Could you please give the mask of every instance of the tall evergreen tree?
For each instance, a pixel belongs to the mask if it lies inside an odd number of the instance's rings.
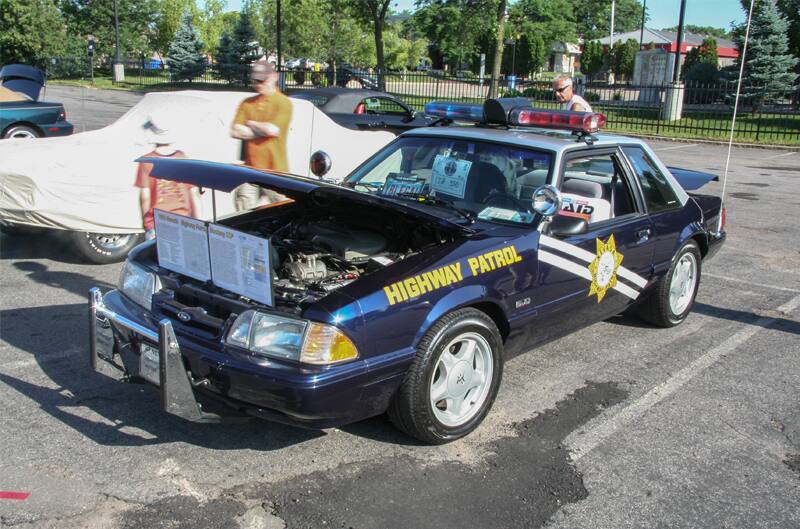
[[[583,52],[581,56],[581,71],[591,79],[595,75],[602,69],[604,60],[604,51],[602,46],[599,41],[590,41],[585,44]]]
[[[228,31],[224,31],[218,42],[217,49],[214,57],[215,61],[214,66],[215,77],[224,80],[229,83],[233,83],[238,77],[238,71],[234,71],[230,66],[232,53],[232,40]]]
[[[206,63],[206,58],[201,52],[203,45],[199,40],[197,33],[192,23],[192,15],[186,14],[167,52],[166,61],[170,69],[170,75],[173,81],[186,80],[191,81],[196,77],[203,73]]]
[[[788,22],[778,11],[775,0],[756,0],[751,25],[744,72],[745,81],[755,86],[743,92],[744,96],[754,98],[754,110],[762,104],[783,97],[783,91],[792,86],[797,76],[793,70],[799,61],[789,53],[788,31]],[[743,47],[743,31],[739,41],[739,49]]]
[[[698,64],[705,64],[709,65],[714,69],[718,69],[718,53],[716,40],[713,38],[705,38],[700,46],[694,48],[687,53],[681,67],[681,77],[686,78],[688,71]],[[708,67],[704,67],[704,71],[708,71]]]
[[[221,71],[225,79],[230,79],[244,86],[248,85],[249,65],[260,57],[258,53],[259,48],[254,27],[248,11],[243,9],[240,14],[229,45]]]
[[[615,42],[611,51],[612,69],[617,76],[622,76],[626,79],[630,79],[633,74],[636,54],[639,50],[639,42],[631,38],[624,42]]]

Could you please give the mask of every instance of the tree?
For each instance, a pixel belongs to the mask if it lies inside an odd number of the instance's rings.
[[[800,58],[800,0],[778,0],[777,4],[780,11],[787,20],[789,24],[789,51],[795,58]],[[800,63],[797,64],[796,71],[800,71]]]
[[[191,15],[195,24],[197,23],[198,12],[194,0],[157,0],[156,8],[157,10],[157,16],[150,42],[155,51],[164,56],[169,48],[182,22],[185,15]]]
[[[687,78],[687,72],[694,66],[698,64],[708,64],[718,70],[718,57],[717,44],[715,38],[705,38],[700,46],[694,48],[687,53],[681,67],[681,78]]]
[[[585,44],[581,59],[581,71],[591,79],[602,69],[605,55],[603,47],[599,41],[590,41]]]
[[[203,73],[206,65],[206,58],[201,52],[204,45],[199,41],[197,33],[192,23],[192,16],[187,13],[178,29],[166,55],[166,61],[170,69],[170,76],[172,80],[187,80],[191,82],[194,78]]]
[[[782,97],[785,90],[792,86],[797,76],[793,70],[799,61],[789,53],[789,44],[787,35],[788,21],[779,13],[775,0],[757,0],[753,13],[744,71],[744,76],[752,87],[744,92],[745,97],[753,97],[755,102],[754,111],[763,103]],[[738,46],[742,49],[743,42],[741,39]]]
[[[209,48],[219,42],[225,30],[225,12],[226,2],[223,0],[205,0],[203,9],[200,15],[200,39],[209,47],[207,51],[216,51]]]
[[[729,39],[733,36],[729,30],[710,26],[702,26],[689,24],[685,24],[683,29],[687,32],[703,36],[708,36],[723,39]],[[678,30],[678,25],[666,28],[662,28],[662,31],[677,32]]]
[[[113,0],[61,0],[61,11],[67,24],[68,34],[83,36],[93,34],[96,38],[95,56],[114,56],[115,37]],[[158,7],[157,0],[117,0],[120,37],[121,56],[128,54],[136,55],[145,54],[149,55],[154,48],[152,44],[154,37],[153,21],[158,19]]]
[[[44,57],[61,55],[64,50],[64,42],[66,38],[66,26],[60,12],[51,0],[0,0],[0,64],[16,62],[34,64],[39,59]]]
[[[377,65],[377,69],[379,73],[379,89],[385,90],[385,81],[382,73],[386,68],[383,35],[391,0],[350,0],[354,15],[355,15],[373,31],[376,53]]]
[[[259,58],[258,47],[255,31],[251,22],[251,18],[243,7],[238,17],[236,25],[231,36],[226,30],[218,43],[217,62],[215,69],[217,77],[224,79],[231,83],[236,83],[247,86],[250,64]]]
[[[509,8],[509,18],[510,34],[539,35],[546,46],[550,47],[557,42],[577,43],[576,23],[571,0],[520,0]]]
[[[612,71],[617,75],[629,79],[633,74],[636,54],[639,50],[639,45],[637,40],[629,39],[624,42],[615,42],[612,48],[611,53]]]
[[[608,36],[610,32],[610,20],[612,0],[572,0],[572,6],[576,21],[578,35],[587,40],[592,40]],[[616,0],[615,13],[615,33],[632,31],[640,27],[642,16],[642,6],[640,0]]]
[[[404,38],[396,28],[390,27],[385,34],[385,43],[386,51],[385,58],[387,68],[391,70],[412,69],[416,67],[427,53],[427,42],[423,39],[412,40]]]

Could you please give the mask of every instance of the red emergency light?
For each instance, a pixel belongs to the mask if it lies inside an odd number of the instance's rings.
[[[600,113],[557,110],[540,110],[542,109],[526,108],[514,108],[509,115],[509,122],[514,125],[577,131],[589,134],[596,132],[606,124],[606,116]]]

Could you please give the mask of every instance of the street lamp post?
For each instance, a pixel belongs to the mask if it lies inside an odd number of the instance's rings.
[[[124,65],[121,60],[120,51],[119,24],[118,17],[117,0],[114,0],[113,4],[115,31],[115,57],[113,67],[113,82],[119,82],[124,81],[125,77]]]

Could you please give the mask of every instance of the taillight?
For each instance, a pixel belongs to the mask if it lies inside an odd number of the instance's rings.
[[[66,112],[64,108],[61,108],[59,111],[58,118],[57,116],[57,121],[65,121],[67,117],[66,114]]]

